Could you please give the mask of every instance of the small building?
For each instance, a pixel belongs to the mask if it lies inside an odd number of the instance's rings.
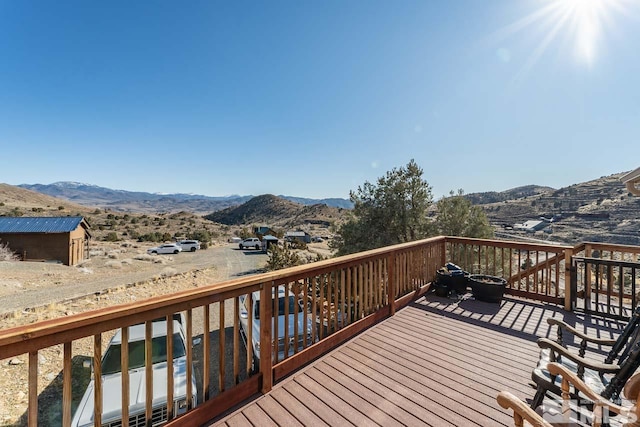
[[[262,240],[262,249],[263,251],[267,251],[272,245],[277,245],[279,241],[280,240],[276,237],[272,235],[265,235]]]
[[[285,233],[284,237],[286,241],[298,241],[304,243],[311,243],[311,236],[309,233],[302,231],[290,231],[286,233]]]
[[[529,220],[521,224],[514,224],[514,229],[533,233],[534,232],[541,230],[549,225],[549,223],[541,220]]]
[[[0,243],[5,244],[14,252],[20,256],[23,261],[58,261],[66,265],[73,266],[88,258],[89,254],[90,227],[88,223],[83,217],[76,216],[74,217],[0,217]]]
[[[267,226],[255,226],[257,227],[253,227],[253,231],[254,235],[259,236],[271,235],[275,235],[276,234],[274,230]]]

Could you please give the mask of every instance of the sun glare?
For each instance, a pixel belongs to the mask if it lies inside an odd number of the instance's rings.
[[[606,5],[611,4],[612,0],[563,0],[566,15],[571,17],[572,25],[572,33],[575,40],[575,47],[578,58],[583,60],[590,64],[594,62],[597,51],[597,46],[601,32],[601,22],[607,14]]]
[[[638,0],[541,0],[538,8],[528,15],[494,33],[488,40],[492,43],[500,42],[511,37],[517,33],[543,34],[541,38],[528,55],[523,67],[519,73],[518,79],[528,72],[550,46],[562,36],[573,51],[566,56],[572,56],[579,62],[591,67],[597,60],[599,55],[604,51],[607,32],[612,30],[617,26],[614,18],[630,14],[630,10],[639,4]],[[502,59],[504,55],[497,55]]]

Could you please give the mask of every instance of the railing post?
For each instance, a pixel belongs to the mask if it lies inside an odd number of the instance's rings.
[[[440,266],[444,266],[446,263],[446,259],[447,241],[445,236],[442,241],[443,241],[441,254],[440,261]]]
[[[389,312],[390,316],[394,315],[396,310],[395,303],[396,290],[395,275],[395,267],[394,269],[395,260],[394,251],[387,257],[388,271],[388,287],[387,291],[389,304]]]
[[[564,309],[568,311],[572,311],[573,307],[572,306],[573,295],[572,295],[571,272],[572,266],[571,264],[572,260],[571,260],[573,253],[573,249],[565,249],[564,253],[565,261],[565,269],[564,288],[565,292],[564,301]]]
[[[590,300],[591,296],[591,285],[592,281],[591,268],[585,268],[585,285],[584,289],[585,293],[585,300]],[[584,250],[585,254],[585,257],[592,257],[592,244],[587,243]]]
[[[273,315],[272,311],[273,307],[273,282],[269,282],[261,284],[260,313],[260,370],[262,374],[262,393],[265,394],[272,390],[273,382],[273,370],[272,365],[273,343],[273,336],[272,332],[273,324]]]

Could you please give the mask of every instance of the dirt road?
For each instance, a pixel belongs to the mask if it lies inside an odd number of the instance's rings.
[[[101,255],[94,255],[86,265],[80,268],[46,263],[0,262],[0,296],[2,300],[0,307],[0,316],[20,310],[33,309],[54,303],[59,303],[102,292],[106,290],[149,281],[154,278],[170,276],[182,273],[212,269],[216,271],[216,281],[223,281],[230,278],[257,272],[263,267],[267,259],[267,255],[260,251],[240,250],[234,245],[224,245],[198,251],[173,255],[146,255],[146,248],[101,248]]]

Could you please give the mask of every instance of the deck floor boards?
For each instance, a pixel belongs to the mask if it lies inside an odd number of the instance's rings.
[[[537,362],[539,352],[536,341],[540,336],[555,339],[556,331],[545,322],[550,317],[561,319],[587,334],[608,339],[615,338],[625,323],[567,312],[558,306],[508,296],[499,304],[484,303],[467,297],[457,300],[427,294],[395,314],[275,385],[270,393],[255,398],[209,425],[274,425],[293,426],[300,425],[367,426],[371,425],[450,426],[513,426],[512,415],[497,404],[495,398],[500,390],[508,390],[525,401],[533,397],[535,390],[529,385],[531,372]],[[589,353],[588,358],[602,361],[607,353],[603,348]]]

